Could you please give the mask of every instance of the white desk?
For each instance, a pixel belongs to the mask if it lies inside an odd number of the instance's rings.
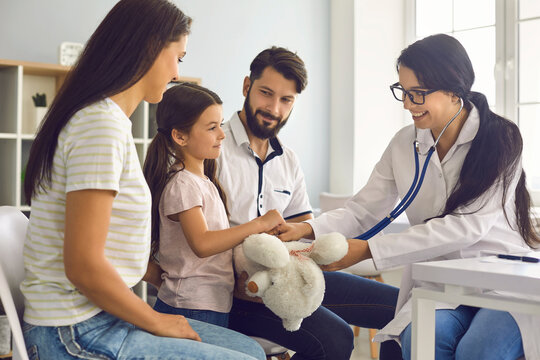
[[[423,288],[415,288],[412,292],[412,359],[421,360],[434,359],[434,345],[435,305],[436,301],[508,311],[512,310],[522,313],[540,315],[540,302],[509,297],[495,296],[483,293],[477,289],[505,291],[540,296],[540,263],[527,263],[519,261],[503,260],[498,259],[494,262],[485,262],[494,257],[459,259],[412,264],[412,279],[439,283],[444,285],[444,290],[439,291]]]

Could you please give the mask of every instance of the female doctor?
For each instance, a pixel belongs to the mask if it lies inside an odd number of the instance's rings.
[[[521,166],[522,139],[518,128],[514,123],[495,114],[490,110],[485,95],[470,91],[475,75],[467,52],[456,39],[440,33],[418,41],[403,50],[397,61],[399,82],[390,87],[394,95],[412,115],[414,124],[401,129],[393,138],[373,171],[368,183],[342,208],[325,213],[313,220],[297,224],[287,224],[279,229],[281,240],[316,237],[327,232],[338,231],[351,238],[369,229],[392,210],[398,199],[405,197],[415,174],[415,154],[418,150],[421,167],[431,146],[435,151],[429,161],[422,186],[406,212],[412,226],[404,232],[373,237],[368,241],[349,239],[349,253],[344,259],[325,268],[331,271],[341,269],[371,257],[379,270],[423,261],[475,257],[486,251],[500,253],[525,253],[540,243],[529,218],[530,198],[525,185],[525,174]],[[532,360],[540,358],[540,319],[506,312],[438,303],[436,315],[436,359],[515,359],[524,355]],[[411,280],[410,266],[405,266],[395,318],[377,334],[376,340],[396,339],[401,343],[403,359],[411,359],[411,289],[419,285]],[[436,289],[436,284],[421,284]]]

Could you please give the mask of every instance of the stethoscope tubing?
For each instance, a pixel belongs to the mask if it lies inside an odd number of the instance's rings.
[[[423,182],[430,160],[442,135],[448,127],[460,114],[464,105],[463,99],[460,98],[460,108],[458,111],[447,123],[441,132],[433,145],[429,149],[419,178],[419,159],[418,152],[419,154],[418,142],[416,139],[413,143],[413,149],[415,157],[415,175],[412,183],[407,193],[400,202],[389,214],[370,229],[354,239],[368,240],[369,239],[381,231],[406,210],[415,198],[419,191]]]
[[[373,227],[364,233],[356,237],[356,239],[367,240],[374,236],[386,227],[407,209],[414,199],[419,191],[423,182],[428,165],[435,148],[431,147],[429,150],[424,163],[421,174],[418,180],[419,170],[419,160],[418,153],[416,150],[416,141],[413,142],[413,146],[415,157],[415,176],[411,185],[407,193],[396,207],[389,214]]]

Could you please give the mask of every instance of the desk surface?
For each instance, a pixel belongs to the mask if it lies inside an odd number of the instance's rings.
[[[493,256],[475,258],[447,260],[412,264],[412,278],[416,280],[426,281],[452,285],[503,291],[515,292],[523,294],[540,295],[540,263],[528,263],[517,261],[498,259]]]

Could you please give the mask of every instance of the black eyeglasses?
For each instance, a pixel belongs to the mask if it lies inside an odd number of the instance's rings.
[[[405,101],[405,95],[409,98],[412,103],[419,105],[425,104],[425,96],[426,96],[434,92],[438,91],[438,89],[425,90],[406,90],[402,88],[398,81],[389,87],[392,93],[396,100],[403,102]]]

